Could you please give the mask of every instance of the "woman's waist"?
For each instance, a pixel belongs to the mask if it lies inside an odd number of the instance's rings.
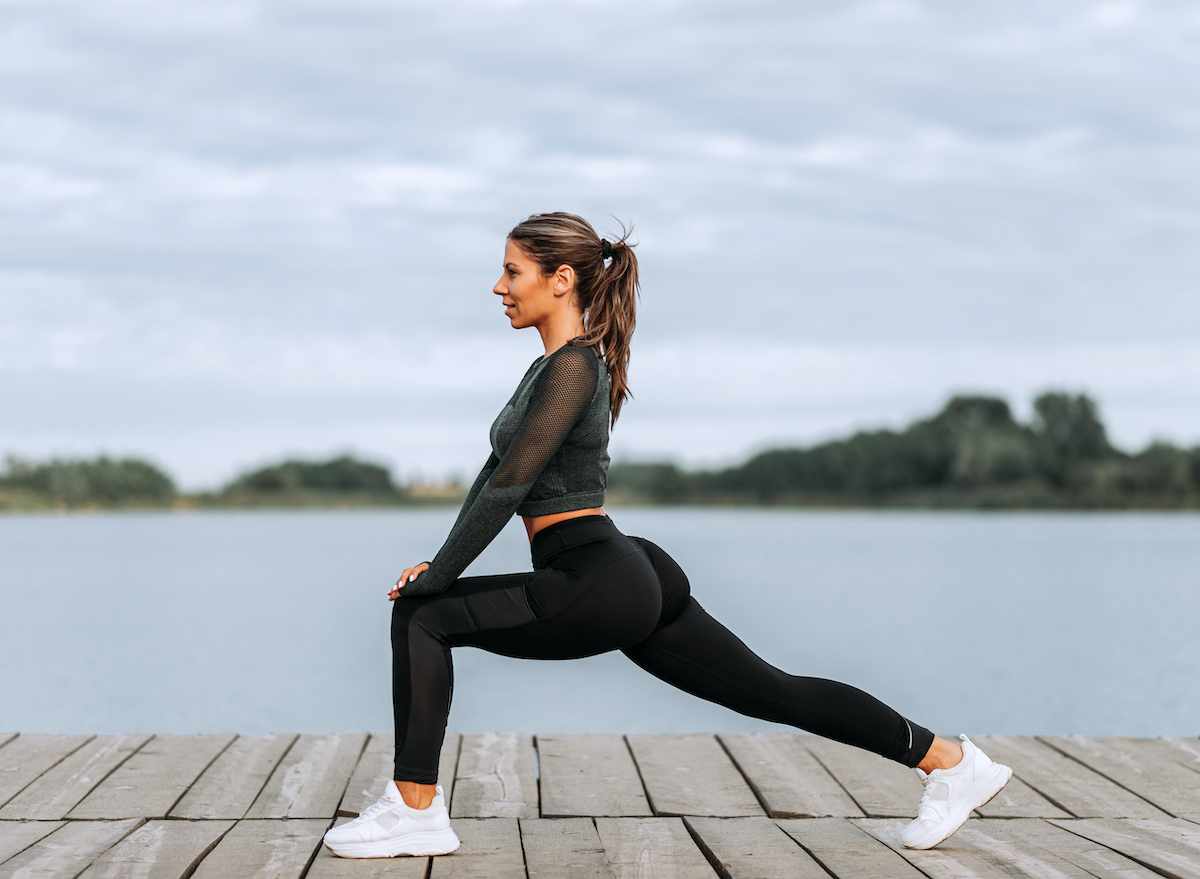
[[[578,511],[585,514],[559,520],[547,525],[534,533],[531,540],[531,556],[535,570],[544,568],[558,555],[575,547],[611,539],[624,537],[607,515]]]

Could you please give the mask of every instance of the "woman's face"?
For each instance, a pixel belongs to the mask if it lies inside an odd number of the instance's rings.
[[[513,240],[506,240],[504,256],[504,265],[501,277],[494,287],[493,292],[501,297],[505,312],[513,328],[522,328],[542,325],[561,305],[561,296],[555,296],[556,276],[552,274],[544,276],[540,274],[537,266]]]

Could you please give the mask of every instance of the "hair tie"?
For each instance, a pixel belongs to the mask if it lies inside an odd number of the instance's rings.
[[[610,259],[612,255],[612,244],[606,239],[601,239],[602,259]]]

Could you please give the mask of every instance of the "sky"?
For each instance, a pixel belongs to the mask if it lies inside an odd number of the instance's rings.
[[[630,375],[633,394],[612,437],[613,458],[722,466],[769,446],[805,444],[933,414],[952,393],[1000,394],[1026,419],[1035,395],[1051,388],[1092,395],[1117,445],[1133,450],[1156,438],[1200,444],[1200,53],[1200,8],[1186,2],[782,2],[276,0],[0,0],[0,453],[40,460],[51,456],[136,455],[159,463],[186,488],[214,488],[243,470],[289,456],[320,458],[347,451],[389,465],[400,479],[470,476],[488,455],[486,429],[541,346],[533,331],[511,331],[494,294],[506,232],[530,212],[579,212],[606,235],[632,224],[642,270],[642,297]]]

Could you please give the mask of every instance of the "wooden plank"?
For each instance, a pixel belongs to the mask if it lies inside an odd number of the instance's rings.
[[[366,742],[366,732],[319,735],[301,734],[275,770],[247,814],[246,818],[333,818]]]
[[[78,879],[128,879],[135,876],[139,879],[181,879],[212,849],[234,823],[229,821],[193,822],[156,820],[146,823],[102,855],[82,875]]]
[[[214,850],[203,859],[193,876],[198,879],[299,879],[312,861],[329,823],[327,819],[295,820],[242,820],[224,836]]]
[[[243,817],[264,787],[268,779],[287,751],[297,738],[295,734],[241,736],[232,743],[188,790],[184,797],[170,812],[171,818],[200,819],[239,819]]]
[[[792,839],[767,817],[736,818],[709,818],[687,817],[684,821],[710,862],[719,865],[719,874],[727,879],[828,879],[826,871]]]
[[[822,738],[813,736],[805,740],[805,745],[844,788],[866,815],[874,817],[914,817],[924,788],[913,770],[864,750]]]
[[[440,753],[438,777],[439,782],[442,786],[446,803],[448,809],[453,807],[453,796],[462,737],[460,733],[446,733]]]
[[[0,819],[54,820],[62,818],[69,812],[113,771],[153,737],[147,735],[104,735],[93,739],[46,772],[0,809]]]
[[[0,879],[51,879],[55,877],[75,877],[96,859],[143,823],[141,817],[112,822],[69,822],[12,858],[0,864]]]
[[[1163,814],[1160,810],[1101,775],[1033,737],[982,736],[971,738],[992,758],[1014,768],[1014,779],[993,802],[978,811],[986,817],[1034,817],[1030,815],[1006,815],[1000,803],[1018,780],[1063,808],[1069,815],[1040,815],[1036,817],[1159,817]]]
[[[595,823],[613,873],[619,879],[714,879],[715,872],[679,818],[598,818]]]
[[[623,737],[619,735],[592,734],[588,735],[538,735],[537,742],[542,817],[600,816],[609,817],[648,817],[652,815],[638,772]]]
[[[1053,854],[1035,846],[1020,846],[989,835],[980,819],[971,819],[949,840],[930,850],[916,851],[903,848],[899,834],[908,821],[891,819],[855,819],[854,823],[890,847],[931,879],[1017,879],[1022,876],[1031,879],[1096,879],[1093,875]]]
[[[378,800],[384,791],[386,785],[392,782],[394,773],[394,735],[390,733],[372,733],[350,780],[337,813],[341,817],[354,818],[364,809]],[[461,734],[454,732],[446,734],[440,753],[438,776],[448,808],[452,805],[454,774],[457,763]]]
[[[378,800],[384,791],[386,785],[392,781],[394,772],[394,735],[389,733],[372,733],[355,768],[338,809],[338,816],[355,818],[364,809]]]
[[[459,755],[451,817],[494,817],[529,818],[538,816],[538,796],[533,739],[527,734],[464,734]]]
[[[519,823],[526,867],[530,879],[615,879],[593,821],[587,818],[564,818],[560,819],[521,819]]]
[[[0,750],[0,805],[5,804],[40,776],[90,740],[91,735],[65,735],[32,734],[19,736]]]
[[[1050,821],[1055,825],[1112,849],[1165,875],[1181,879],[1200,879],[1200,826],[1182,819],[1162,818],[1158,819],[1085,819],[1070,821]]]
[[[454,829],[462,843],[458,851],[450,855],[431,858],[430,879],[526,879],[518,822],[510,817],[487,819],[466,819],[455,822]]]
[[[132,817],[164,817],[186,791],[189,786],[233,739],[233,735],[165,735],[155,737],[123,763],[66,815],[71,819],[118,819]]]
[[[718,736],[770,816],[774,818],[844,816],[862,817],[863,813],[845,791],[803,744],[811,737],[788,733],[772,732]]]
[[[925,879],[924,875],[901,856],[844,818],[831,817],[808,819],[787,819],[776,821],[777,825],[792,837],[832,875],[840,879]]]
[[[0,863],[6,861],[61,827],[64,822],[40,822],[0,821]]]
[[[1033,846],[1052,853],[1098,877],[1105,879],[1159,879],[1160,875],[1107,847],[1040,820],[994,821],[978,822],[992,836],[1009,841],[1019,847]]]
[[[690,815],[724,817],[743,817],[762,816],[764,812],[753,792],[747,785],[741,774],[713,736],[706,734],[629,736],[628,740],[644,784],[651,808],[656,816]]]
[[[427,879],[430,857],[409,857],[366,859],[350,859],[337,857],[322,844],[315,857],[305,879]],[[335,823],[339,825],[353,819],[344,816]]]
[[[1200,820],[1200,784],[1196,784],[1196,775],[1200,770],[1200,742],[1193,739],[1134,739],[1128,738],[1071,736],[1067,737],[1042,737],[1043,741],[1085,764],[1132,791],[1173,816]],[[1097,817],[1116,817],[1109,814]]]

